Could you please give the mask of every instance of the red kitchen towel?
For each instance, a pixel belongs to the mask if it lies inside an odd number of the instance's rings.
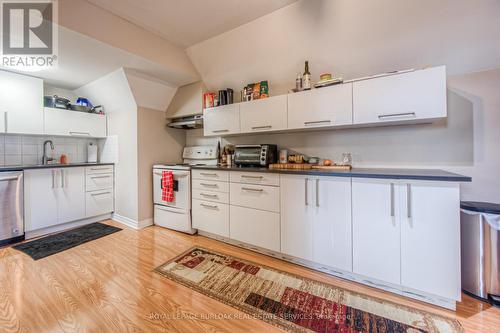
[[[161,179],[162,187],[161,185],[162,191],[162,200],[168,202],[173,202],[174,200],[174,185],[173,172],[171,171],[162,171],[162,181]]]

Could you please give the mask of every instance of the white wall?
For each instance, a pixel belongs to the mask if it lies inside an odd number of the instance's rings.
[[[400,0],[365,1],[361,0],[303,0],[218,36],[190,47],[187,51],[210,91],[229,87],[238,91],[247,83],[266,79],[270,81],[271,95],[281,94],[293,87],[296,74],[303,71],[303,60],[309,60],[314,81],[323,71],[339,74],[348,79],[399,69],[417,68],[429,65],[446,65],[448,73],[448,119],[429,125],[404,126],[338,130],[269,135],[230,137],[223,141],[234,143],[273,143],[311,155],[339,159],[343,152],[353,152],[356,166],[369,166],[442,168],[472,176],[473,182],[462,186],[462,198],[468,200],[486,200],[500,202],[498,143],[500,128],[498,94],[500,75],[498,71],[489,69],[500,68],[498,33],[500,29],[500,2],[488,0],[471,1],[465,0],[422,1]],[[200,141],[196,134],[187,134],[187,143],[192,145]],[[476,74],[463,74],[474,71],[484,71]]]
[[[89,97],[95,104],[103,105],[108,118],[108,135],[114,135],[118,137],[118,157],[119,161],[115,166],[115,213],[134,221],[138,221],[139,214],[138,199],[138,162],[137,125],[137,107],[128,83],[125,73],[123,69],[119,69],[76,90],[77,94]]]

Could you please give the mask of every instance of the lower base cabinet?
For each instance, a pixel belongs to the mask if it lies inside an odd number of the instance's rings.
[[[263,248],[278,252],[280,251],[280,214],[278,213],[259,210],[231,205],[230,208],[230,238],[239,241],[257,246]]]
[[[90,217],[97,216],[112,212],[114,209],[114,201],[113,194],[112,190],[103,190],[97,191],[87,192],[85,201],[86,203],[86,217]]]
[[[347,271],[352,271],[351,214],[351,179],[340,177],[322,177],[295,175],[281,175],[281,252],[288,255]]]
[[[455,300],[460,300],[460,250],[459,185],[455,183],[422,181],[411,181],[360,179],[354,178],[352,183],[353,225],[353,271],[358,274],[403,287],[416,293],[421,292]]]
[[[227,204],[216,203],[194,199],[192,201],[192,223],[194,228],[213,234],[228,238],[229,236],[229,205]]]

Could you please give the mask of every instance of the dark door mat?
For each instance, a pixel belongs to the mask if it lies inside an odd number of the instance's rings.
[[[13,246],[11,247],[28,255],[34,260],[38,260],[54,254],[58,253],[85,243],[111,234],[123,230],[119,228],[100,223],[93,223],[88,225],[67,231],[45,237],[29,242]]]

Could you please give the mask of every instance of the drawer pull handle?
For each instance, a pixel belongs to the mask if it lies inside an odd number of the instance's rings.
[[[210,187],[218,187],[218,185],[216,184],[200,183],[200,185]]]
[[[218,209],[218,206],[214,205],[210,205],[202,203],[200,205],[206,208],[213,209]]]
[[[201,196],[213,198],[218,198],[218,195],[214,194],[212,194],[200,193]]]
[[[112,168],[106,167],[103,168],[91,168],[89,169],[95,171],[102,170],[108,170]]]
[[[314,121],[304,122],[304,124],[305,126],[314,125],[327,124],[331,123],[331,120],[322,120],[320,121]]]
[[[90,177],[91,179],[106,178],[110,178],[112,177],[108,175],[106,176],[94,176]]]
[[[259,126],[251,127],[252,130],[267,129],[271,129],[272,127],[271,125],[268,125],[264,126]]]
[[[78,132],[70,131],[70,133],[69,131],[70,135],[81,136],[90,136],[90,133],[88,132]]]
[[[262,192],[265,190],[261,189],[257,189],[251,188],[242,187],[242,190],[246,191],[257,192]]]
[[[92,193],[91,196],[98,196],[102,195],[111,194],[111,192],[104,192],[102,193]]]
[[[215,177],[218,175],[215,173],[202,173],[204,172],[200,173],[201,175],[206,176],[211,176]]]
[[[408,112],[406,113],[402,113],[386,114],[378,115],[378,118],[381,120],[388,118],[397,117],[416,117],[416,116],[415,112]]]
[[[254,179],[262,179],[265,177],[261,176],[253,176],[245,175],[241,175],[241,178]]]

